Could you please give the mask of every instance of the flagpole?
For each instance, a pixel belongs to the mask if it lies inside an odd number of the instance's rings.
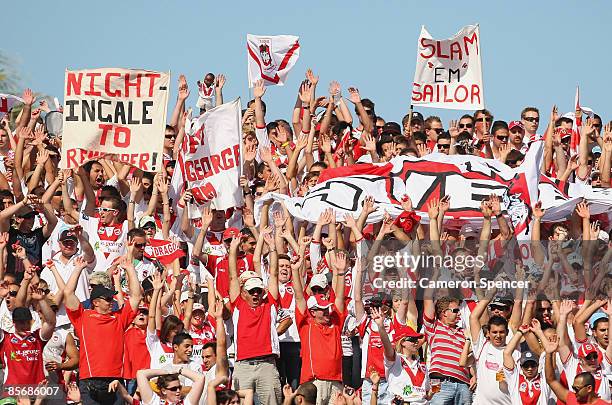
[[[413,112],[413,106],[414,105],[410,104],[409,111],[409,115],[408,122],[407,124],[409,133],[412,138],[412,133],[411,124]]]

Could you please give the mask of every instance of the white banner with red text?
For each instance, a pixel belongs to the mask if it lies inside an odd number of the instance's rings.
[[[423,25],[418,42],[416,64],[412,94],[412,104],[427,107],[449,109],[475,110],[484,108],[482,71],[480,45],[480,34],[478,25],[470,25],[463,28],[451,38],[442,40],[434,39]]]
[[[243,197],[239,182],[242,168],[241,161],[241,112],[240,99],[215,107],[193,120],[187,120],[185,146],[179,155],[178,163],[181,178],[177,184],[185,181],[187,189],[191,191],[196,202],[202,204],[210,202],[212,207],[219,209],[225,209],[233,207],[239,207],[243,205]]]
[[[74,71],[66,70],[61,168],[77,168],[89,160],[101,158],[116,160],[126,163],[148,172],[159,172],[162,168],[163,146],[166,121],[170,74],[165,72],[117,68],[101,68]]]
[[[266,86],[275,85],[283,86],[289,72],[298,60],[300,47],[299,42],[299,37],[290,35],[266,36],[262,36],[247,34],[248,69],[249,87],[253,87],[256,81],[263,79]]]

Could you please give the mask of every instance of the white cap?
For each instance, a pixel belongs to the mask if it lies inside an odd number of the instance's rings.
[[[313,276],[310,281],[309,286],[311,289],[316,286],[322,288],[326,288],[328,285],[328,283],[326,275],[321,273],[320,273],[313,275]]]
[[[609,237],[608,233],[602,230],[600,230],[598,236],[598,240],[600,240],[606,243],[608,243],[610,238]]]
[[[194,311],[196,310],[200,310],[204,311],[205,308],[203,304],[199,303],[194,303],[193,306],[192,310]]]
[[[259,276],[256,272],[252,271],[245,271],[239,276],[239,280],[241,284],[243,284],[249,279],[255,277],[259,277]]]
[[[324,298],[325,297],[321,294],[317,294],[310,296],[307,301],[307,305],[308,309],[317,308],[322,309],[326,309],[332,306],[332,302]]]
[[[478,238],[479,237],[479,233],[473,225],[469,224],[466,224],[461,227],[460,231],[460,235],[462,235],[466,237],[466,238],[470,237],[474,237]]]
[[[150,222],[152,222],[157,227],[154,217],[150,216],[142,216],[138,221],[138,228],[141,228],[146,224]]]
[[[188,300],[189,296],[189,291],[182,291],[180,297],[180,301],[181,303]]]
[[[260,288],[264,290],[265,286],[262,279],[258,277],[251,277],[244,283],[244,287],[243,288],[247,291],[249,291],[255,288]]]

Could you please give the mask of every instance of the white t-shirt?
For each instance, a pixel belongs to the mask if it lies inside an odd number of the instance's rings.
[[[3,331],[11,333],[15,332],[14,324],[12,320],[12,312],[8,308],[5,300],[4,299],[0,305],[0,332]],[[42,325],[42,322],[39,315],[35,310],[30,307],[30,311],[32,315],[34,322],[31,329],[33,331],[40,329]]]
[[[150,354],[151,359],[150,368],[155,369],[162,369],[167,365],[172,364],[173,359],[174,355],[173,349],[171,344],[165,344],[161,342],[156,332],[151,332],[147,329],[146,339],[145,342]]]
[[[401,396],[404,401],[408,401],[411,404],[424,405],[428,403],[426,397],[427,393],[430,388],[430,382],[425,364],[421,363],[418,359],[413,360],[401,354],[397,354],[394,363],[384,358],[385,374],[388,384],[388,390],[393,395]]]
[[[125,254],[128,229],[128,225],[127,221],[115,225],[105,226],[100,223],[100,218],[96,217],[89,217],[83,213],[80,223],[89,236],[89,240],[96,257],[96,265],[93,271],[107,271],[111,266],[115,259]]]
[[[478,383],[475,394],[474,401],[474,405],[511,405],[511,402],[509,393],[501,391],[500,383],[497,379],[497,373],[503,373],[503,352],[504,348],[497,348],[491,344],[486,338],[481,330],[478,340],[474,342],[474,354],[476,361],[476,371],[478,378]],[[516,351],[512,355],[517,361],[520,357],[520,352]]]
[[[142,402],[143,405],[167,405],[168,403],[163,400],[155,393],[154,392],[151,401],[147,402]],[[176,405],[197,405],[199,401],[192,399],[191,393],[190,393],[181,401],[175,404]]]
[[[525,378],[518,363],[517,362],[512,370],[510,370],[504,367],[504,373],[511,399],[512,405],[524,405],[523,398],[533,400],[539,391],[539,396],[537,402],[538,405],[554,405],[557,400],[550,398],[551,391],[545,380],[544,375],[540,373],[537,377],[530,381]]]

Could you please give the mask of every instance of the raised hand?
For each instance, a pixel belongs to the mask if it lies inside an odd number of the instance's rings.
[[[308,83],[303,83],[300,87],[299,94],[300,100],[305,104],[309,104],[310,102],[311,97],[312,93],[312,85]]]
[[[332,220],[333,211],[330,207],[330,209],[327,209],[320,214],[318,221],[318,223],[322,225],[326,225],[330,224]]]
[[[393,231],[392,227],[394,222],[392,217],[386,212],[385,213],[383,217],[383,222],[379,232],[383,234],[384,235],[386,235],[392,233]]]
[[[204,224],[207,228],[212,222],[213,218],[213,213],[210,207],[207,206],[202,209],[201,217],[201,221],[204,228]]]
[[[129,180],[129,187],[131,194],[135,195],[140,190],[142,186],[142,182],[140,177],[136,176],[132,176]]]
[[[321,150],[325,153],[331,153],[332,150],[331,139],[327,134],[321,134]]]
[[[306,77],[309,82],[314,86],[315,86],[318,84],[319,80],[319,76],[315,76],[312,70],[309,68],[306,72]]]
[[[255,144],[250,144],[243,148],[243,152],[244,160],[247,162],[251,162],[255,160],[257,153],[257,145]]]
[[[49,151],[46,149],[42,149],[37,152],[36,160],[36,164],[40,166],[44,166],[44,164],[49,160],[50,154],[49,156]]]
[[[551,354],[557,351],[557,350],[559,346],[559,336],[555,335],[554,335],[546,339],[542,339],[541,343],[545,350],[547,354]]]
[[[263,79],[257,80],[254,84],[253,92],[254,98],[261,98],[265,94],[266,90]]]
[[[485,219],[490,219],[492,215],[492,210],[491,205],[488,200],[485,200],[481,201],[480,209],[482,214]]]
[[[181,74],[179,77],[178,90],[178,98],[181,100],[186,100],[189,96],[190,92],[188,86],[187,81],[185,76]]]
[[[542,203],[543,202],[539,201],[532,207],[532,211],[534,218],[541,219],[542,219],[545,213],[545,211],[546,210],[542,209]]]
[[[263,161],[267,163],[271,161],[272,159],[272,157],[270,147],[268,147],[263,145],[259,147],[259,150],[260,156],[262,160]]]
[[[430,219],[430,220],[434,220],[438,218],[440,207],[440,202],[438,198],[432,198],[429,203],[428,206],[428,215]]]
[[[336,81],[332,81],[329,86],[329,90],[330,98],[334,98],[339,96],[341,92],[341,88],[340,84]]]
[[[278,211],[274,211],[276,212],[273,212],[273,220],[275,228],[281,228],[283,227],[285,223],[285,219],[282,212]]]
[[[219,88],[221,90],[224,86],[226,82],[226,77],[222,74],[218,74],[215,80],[215,86]]]
[[[401,205],[403,210],[407,212],[409,212],[413,211],[413,207],[412,202],[410,198],[407,194],[405,194],[402,196]]]
[[[349,99],[353,104],[357,104],[361,102],[361,99],[360,94],[358,89],[353,87],[349,87],[348,89],[349,95]]]
[[[382,314],[382,310],[379,308],[375,307],[371,307],[371,312],[370,316],[375,323],[380,327],[384,327],[384,318]]]
[[[452,138],[456,138],[459,134],[460,133],[457,120],[451,120],[449,123],[448,131],[451,137]]]
[[[559,315],[562,316],[566,316],[570,314],[574,309],[576,306],[575,302],[571,300],[564,300],[560,303],[559,310]]]
[[[31,106],[35,101],[35,96],[31,89],[27,88],[26,88],[23,93],[21,98],[23,99],[24,103],[24,104],[29,105]]]
[[[356,227],[356,222],[354,217],[349,213],[345,213],[344,217],[344,221],[347,227],[352,228]]]
[[[417,153],[419,157],[423,157],[432,152],[427,148],[426,144],[420,144],[418,145],[417,146]]]
[[[162,279],[162,275],[158,272],[156,272],[153,276],[151,282],[152,285],[154,290],[160,290],[163,288],[164,284],[164,280]]]
[[[586,219],[590,218],[590,212],[588,204],[584,201],[579,203],[576,206],[576,212],[578,216],[584,219]]]
[[[363,149],[364,149],[369,152],[376,152],[376,142],[372,135],[366,132],[367,133],[363,133],[362,138],[364,142]]]
[[[375,203],[374,198],[373,196],[367,196],[364,198],[363,205],[363,210],[368,214],[372,213],[373,212],[377,209],[374,204]]]

